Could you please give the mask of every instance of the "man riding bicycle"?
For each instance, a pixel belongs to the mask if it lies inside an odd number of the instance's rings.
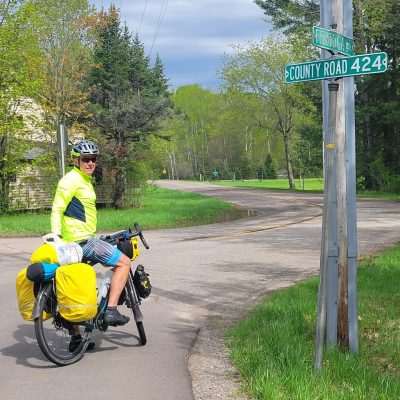
[[[74,168],[59,180],[53,203],[51,215],[51,232],[58,235],[64,240],[76,242],[81,245],[83,253],[83,261],[88,261],[94,264],[99,263],[112,268],[113,272],[107,309],[104,316],[104,321],[110,326],[124,325],[129,321],[129,317],[120,314],[117,308],[118,301],[126,283],[131,266],[130,259],[118,249],[110,244],[95,237],[97,221],[96,210],[96,195],[92,183],[92,176],[95,170],[99,150],[96,144],[88,140],[82,140],[73,146],[71,153],[73,160]],[[70,350],[80,344],[80,335],[76,331],[71,339]]]

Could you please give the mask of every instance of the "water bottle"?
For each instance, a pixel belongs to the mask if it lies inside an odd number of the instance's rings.
[[[105,275],[103,279],[102,280],[99,293],[102,301],[102,299],[106,299],[109,288],[111,284],[111,278],[109,275]]]

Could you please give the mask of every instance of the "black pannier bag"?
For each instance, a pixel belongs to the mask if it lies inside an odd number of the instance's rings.
[[[130,240],[119,240],[117,244],[117,248],[124,254],[130,258],[131,260],[133,259],[134,251],[132,243]]]
[[[138,265],[135,272],[133,279],[133,282],[138,293],[141,298],[146,298],[150,295],[152,287],[150,282],[149,275],[149,274],[145,272],[144,267],[143,265]]]

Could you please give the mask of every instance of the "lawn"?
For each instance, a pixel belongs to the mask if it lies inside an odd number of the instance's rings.
[[[254,179],[250,179],[248,180],[225,180],[211,181],[213,183],[224,186],[243,188],[270,189],[285,190],[289,190],[288,179],[266,179],[262,180]],[[304,190],[303,187],[303,180],[295,179],[296,190],[301,191],[323,191],[323,178],[308,178],[304,180]]]
[[[189,226],[205,224],[237,218],[243,216],[243,212],[231,205],[210,197],[200,195],[157,188],[151,188],[146,191],[143,200],[143,206],[139,208],[118,210],[112,209],[98,209],[98,232],[118,230],[133,226],[133,222],[139,222],[144,229],[148,229]],[[50,231],[50,211],[37,213],[17,213],[0,216],[0,236],[19,236],[42,235]]]
[[[211,182],[223,186],[254,189],[271,190],[289,190],[288,179],[266,179],[262,180],[252,179],[248,180],[223,180],[213,181]],[[317,192],[323,192],[324,186],[323,178],[307,178],[303,180],[295,179],[296,191]],[[376,199],[400,201],[400,193],[394,193],[371,191],[357,191],[357,197],[362,198],[372,198]]]
[[[400,246],[384,252],[379,256],[365,260],[360,264],[358,282],[360,338],[360,352],[358,356],[336,351],[331,351],[325,355],[323,371],[318,375],[313,370],[316,305],[318,280],[314,278],[291,288],[277,292],[268,297],[249,314],[248,318],[242,321],[227,333],[226,340],[234,363],[242,375],[244,390],[256,399],[327,400],[346,399],[400,399],[400,293],[399,289],[400,273]]]

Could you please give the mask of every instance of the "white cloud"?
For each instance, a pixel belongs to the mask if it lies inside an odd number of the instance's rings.
[[[126,23],[131,32],[138,32],[140,38],[145,45],[146,51],[153,56],[158,52],[162,59],[168,62],[167,69],[174,77],[175,66],[184,60],[191,59],[197,63],[211,63],[216,66],[220,61],[224,53],[231,53],[233,45],[241,44],[262,39],[269,33],[270,25],[266,23],[262,10],[251,0],[137,0],[133,1],[123,0],[92,0],[93,4],[107,8],[112,1],[121,11],[121,21]],[[202,73],[198,71],[193,77],[202,83]],[[175,78],[171,79],[173,86],[179,83],[182,79]],[[208,69],[208,65],[204,65],[204,70]],[[191,73],[185,71],[185,75]],[[189,72],[191,67],[188,65]]]

